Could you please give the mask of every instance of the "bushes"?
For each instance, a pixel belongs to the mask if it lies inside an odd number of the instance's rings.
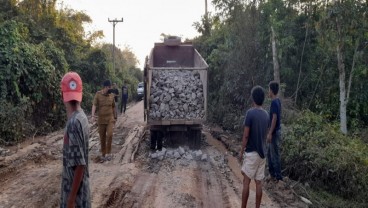
[[[0,115],[2,123],[0,128],[0,133],[3,143],[11,143],[16,142],[22,137],[28,136],[35,131],[33,127],[37,127],[37,132],[43,134],[58,129],[64,122],[62,118],[63,108],[59,91],[62,74],[66,72],[67,64],[60,49],[56,48],[51,40],[46,41],[40,44],[35,44],[28,41],[29,37],[28,29],[25,24],[10,20],[0,24],[0,89],[0,105],[1,103]]]
[[[75,71],[79,73],[84,83],[84,93],[82,107],[88,113],[91,109],[93,96],[101,87],[101,83],[106,79],[111,79],[120,84],[124,81],[131,80],[128,84],[136,86],[138,82],[137,78],[141,76],[141,71],[135,67],[137,61],[133,53],[129,50],[122,52],[116,47],[117,63],[114,70],[111,63],[112,57],[111,46],[103,50],[101,46],[92,46],[93,37],[98,37],[98,32],[93,34],[88,39],[83,28],[83,24],[91,20],[85,13],[66,9],[57,10],[54,4],[46,2],[27,1],[5,1],[5,5],[0,5],[0,131],[0,144],[14,144],[21,138],[39,134],[46,134],[62,127],[65,123],[65,108],[62,102],[60,87],[61,78],[68,71]],[[38,8],[37,12],[33,8]]]
[[[93,101],[93,99],[95,95],[96,91],[94,90],[95,86],[92,85],[87,83],[83,83],[83,97],[82,101],[81,106],[85,113],[87,113],[91,112]]]
[[[21,139],[25,134],[29,134],[35,128],[26,120],[31,112],[31,108],[29,104],[28,99],[22,98],[20,103],[15,106],[9,102],[5,101],[0,101],[0,144],[13,144]]]
[[[283,138],[283,148],[282,153],[283,165],[286,169],[286,173],[293,179],[311,184],[312,188],[323,189],[341,196],[347,199],[355,200],[359,202],[368,202],[366,195],[368,188],[368,146],[360,139],[354,136],[346,136],[340,133],[339,127],[338,123],[331,123],[327,121],[320,116],[307,111],[302,113],[290,127],[286,129]]]

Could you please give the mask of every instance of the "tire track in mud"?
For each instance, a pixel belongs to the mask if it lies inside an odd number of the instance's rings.
[[[58,141],[62,138],[59,134],[55,136],[52,136],[41,138],[34,142],[29,145],[23,144],[18,145],[14,151],[14,153],[4,158],[1,158],[0,163],[0,182],[3,182],[16,175],[22,172],[25,167],[30,164],[42,164],[46,163],[50,160],[56,160],[59,149],[55,148],[48,148],[49,145]]]
[[[171,208],[187,207],[224,208],[240,207],[241,203],[242,183],[238,175],[228,164],[228,157],[220,151],[214,146],[208,144],[202,148],[203,152],[209,155],[208,161],[203,161],[180,159],[174,159],[166,158],[162,160],[158,160],[149,158],[149,139],[147,137],[141,141],[136,160],[131,163],[137,169],[136,174],[132,174],[130,180],[125,180],[122,178],[116,181],[119,188],[112,189],[106,197],[110,199],[108,202],[103,203],[101,207],[113,207],[156,208],[160,207]],[[268,199],[266,201],[262,200],[262,207],[278,207],[278,205]],[[255,193],[251,191],[248,205],[253,206],[254,204]]]
[[[6,157],[0,158],[0,208],[15,207],[33,207],[37,208],[42,207],[58,207],[60,203],[60,189],[62,165],[62,161],[63,129],[47,136],[41,137],[26,141],[14,147],[10,147],[12,154]],[[96,169],[101,169],[100,164],[93,164],[93,150],[97,151],[99,146],[99,142],[97,129],[97,125],[92,125],[90,135],[90,157],[90,171]],[[114,128],[114,136],[120,136],[127,135],[131,128]],[[116,124],[120,125],[126,121],[126,116],[121,116]],[[133,154],[137,148],[133,144],[131,154]],[[115,190],[115,198],[118,198],[118,189]],[[97,189],[97,195],[102,195],[101,190]],[[115,168],[117,173],[121,172],[120,167]],[[109,181],[103,181],[104,177],[102,174],[102,183],[108,183]],[[96,180],[99,180],[100,175],[96,175]],[[115,134],[115,132],[119,132],[123,134]],[[117,149],[121,146],[117,144]],[[94,185],[94,181],[89,181]],[[113,201],[114,197],[109,200]]]
[[[219,163],[224,163],[221,153],[216,150],[212,147],[208,147],[202,150],[209,154],[211,158],[215,158],[219,161],[212,160],[208,161],[188,161],[185,159],[165,159],[161,161],[148,158],[149,146],[149,142],[147,138],[142,143],[138,151],[137,161],[134,161],[135,167],[141,166],[134,177],[127,181],[121,177],[115,178],[111,184],[110,193],[104,197],[109,199],[103,203],[100,207],[146,207],[150,208],[161,207],[169,208],[188,207],[209,207],[207,208],[240,207],[240,199],[238,191],[234,189],[234,185],[229,183],[228,177],[224,176],[225,167],[219,168]]]
[[[59,206],[60,200],[62,161],[63,129],[51,134],[31,140],[27,140],[16,147],[13,147],[14,150],[12,154],[6,157],[0,163],[0,208],[7,207],[29,207],[33,208],[45,207],[50,208]],[[96,126],[91,128],[90,138],[95,137],[97,133]]]
[[[227,187],[226,185],[228,182],[222,173],[221,173],[219,168],[214,165],[214,161],[210,161],[209,167],[202,166],[201,177],[202,182],[201,187],[202,198],[204,198],[203,203],[203,207],[214,207],[212,208],[221,207],[240,207],[238,206],[231,206],[231,202],[230,199],[235,202],[240,200],[232,193],[228,193]],[[234,197],[238,199],[233,200]]]
[[[127,110],[126,114],[120,116],[114,129],[113,146],[114,160],[103,163],[92,162],[99,153],[99,141],[95,125],[91,130],[90,153],[90,176],[92,207],[131,208],[187,208],[192,207],[215,208],[231,208],[240,207],[242,186],[237,174],[232,171],[227,161],[227,157],[217,146],[207,143],[208,138],[203,139],[205,143],[202,147],[202,152],[208,154],[208,161],[166,158],[160,161],[149,157],[150,149],[150,142],[143,121],[143,103],[139,102]],[[58,207],[60,198],[60,183],[63,134],[60,131],[22,149],[15,155],[8,158],[4,161],[0,161],[0,208],[6,207]],[[262,207],[271,207],[267,201]],[[255,197],[250,193],[250,199]]]
[[[19,155],[16,154],[12,157],[8,158],[8,162],[9,164],[1,169],[1,173],[7,173],[1,175],[0,192],[0,207],[56,207],[59,203],[59,194],[58,194],[60,187],[59,180],[60,182],[60,167],[57,155],[53,155],[52,151],[54,151],[58,151],[55,148],[51,151],[47,146],[43,144],[35,143],[35,145],[31,145],[22,152],[18,152]]]

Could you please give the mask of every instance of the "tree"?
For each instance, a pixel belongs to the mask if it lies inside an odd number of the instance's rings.
[[[276,44],[277,40],[276,39],[276,35],[273,26],[271,26],[271,32],[272,52],[273,62],[274,76],[274,80],[279,83],[280,83],[280,70],[278,58],[277,48]]]
[[[337,62],[337,67],[339,74],[339,97],[340,105],[339,109],[340,119],[340,128],[343,134],[347,134],[347,108],[349,101],[351,92],[351,88],[356,68],[356,63],[361,50],[363,49],[362,45],[367,41],[366,31],[368,22],[367,21],[367,3],[360,0],[334,0],[332,4],[327,6],[325,15],[320,24],[321,41],[330,51],[334,51]],[[347,72],[347,67],[350,67],[350,71]],[[353,54],[350,57],[349,54]]]
[[[135,70],[136,60],[134,54],[130,51],[120,55],[121,71],[120,76],[115,76],[115,71],[110,71],[111,62],[107,53],[99,45],[93,46],[94,41],[104,34],[100,31],[85,34],[83,24],[92,22],[90,17],[84,13],[66,8],[58,10],[55,7],[57,0],[0,0],[0,120],[5,122],[0,123],[0,142],[11,142],[32,134],[46,133],[59,128],[63,123],[64,109],[60,93],[60,80],[66,71],[77,71],[82,77],[84,86],[83,107],[87,112],[90,108],[94,93],[98,90],[104,79],[111,79],[118,83],[122,83],[124,78],[134,85],[138,83],[139,71]]]

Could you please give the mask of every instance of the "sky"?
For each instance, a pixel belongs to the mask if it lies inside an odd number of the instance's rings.
[[[85,25],[86,32],[102,30],[105,36],[97,42],[113,43],[113,27],[112,23],[108,22],[108,18],[113,19],[119,19],[123,18],[123,22],[117,23],[115,27],[115,46],[121,49],[128,46],[135,55],[140,63],[138,67],[142,69],[144,64],[145,57],[149,54],[155,42],[160,42],[161,33],[180,36],[184,40],[187,38],[193,38],[199,35],[192,23],[200,21],[205,12],[205,0],[64,0],[59,3],[59,7],[61,6],[84,12],[91,17],[93,23]],[[208,11],[212,12],[211,0],[208,0]]]

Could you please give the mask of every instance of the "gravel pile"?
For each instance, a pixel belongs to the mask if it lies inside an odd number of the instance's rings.
[[[202,119],[205,115],[204,104],[203,85],[200,79],[200,73],[186,70],[155,70],[152,75],[152,80],[150,100],[150,112],[149,117],[154,120],[169,119]]]
[[[179,149],[170,149],[162,148],[162,150],[160,151],[156,151],[155,153],[149,154],[149,157],[153,159],[163,160],[164,158],[177,159],[185,159],[188,161],[196,160],[207,161],[208,157],[207,154],[203,154],[201,150],[192,151],[192,150],[185,151],[185,149],[181,147],[177,148]]]

